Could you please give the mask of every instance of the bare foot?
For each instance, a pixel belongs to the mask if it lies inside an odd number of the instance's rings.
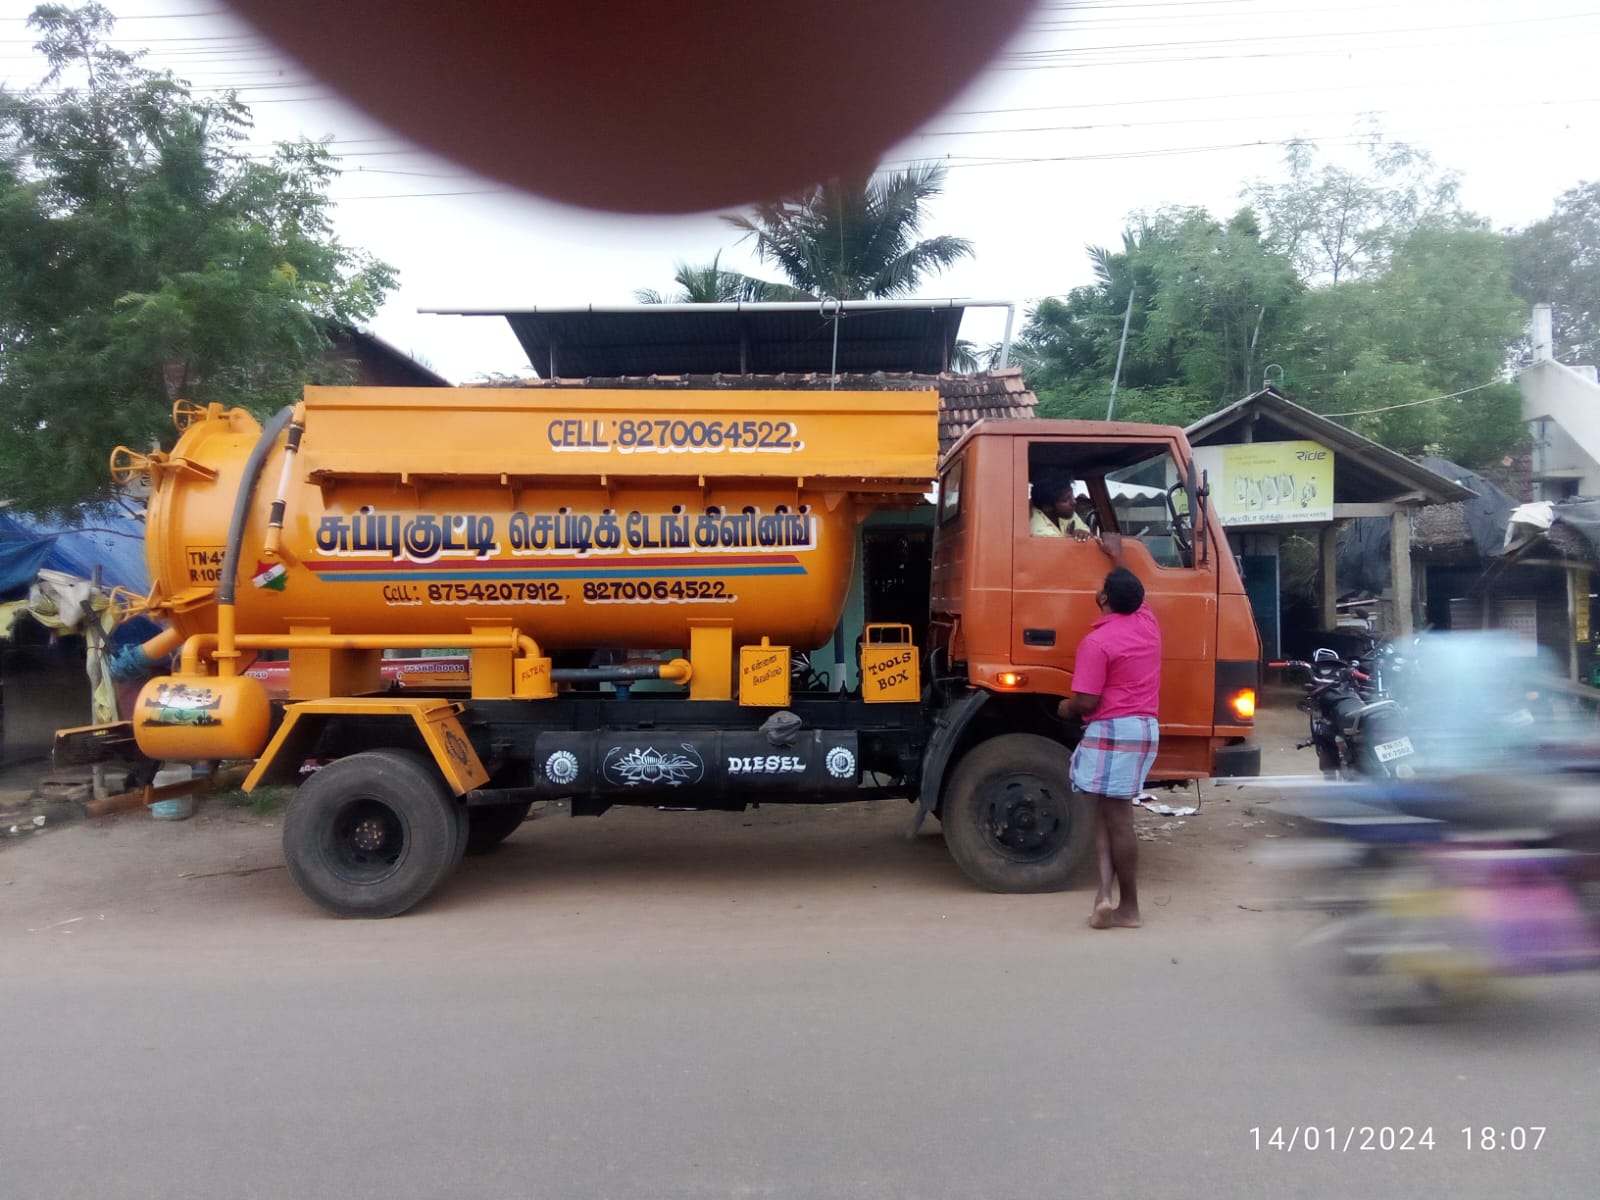
[[[1137,910],[1126,912],[1119,908],[1114,908],[1108,903],[1097,904],[1088,921],[1089,927],[1094,929],[1137,928],[1142,927],[1142,920]]]

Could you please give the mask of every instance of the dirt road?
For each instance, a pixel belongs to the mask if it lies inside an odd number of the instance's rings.
[[[1260,911],[1259,853],[1279,831],[1270,797],[1208,788],[1199,818],[1141,817],[1146,929],[1098,933],[1083,927],[1089,895],[994,896],[973,889],[950,861],[935,827],[907,842],[905,803],[714,814],[616,811],[596,821],[549,815],[525,824],[495,856],[471,863],[420,909],[392,922],[339,922],[302,900],[280,867],[278,819],[218,808],[178,825],[133,816],[63,830],[0,849],[0,1193],[22,1197],[805,1197],[1273,1196],[1583,1194],[1600,1164],[1589,1116],[1600,1102],[1593,986],[1555,988],[1491,1028],[1361,1029],[1330,1024],[1297,1001],[1273,948],[1282,918]],[[1434,1150],[1299,1157],[1254,1146],[1277,1125],[1430,1127]],[[1460,1145],[1467,1126],[1545,1125],[1540,1152],[1485,1161]],[[1262,721],[1272,771],[1297,732],[1291,719]]]

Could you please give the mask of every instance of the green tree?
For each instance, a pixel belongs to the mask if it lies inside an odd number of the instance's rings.
[[[750,215],[729,215],[723,219],[753,241],[758,259],[776,264],[792,287],[809,296],[848,299],[903,297],[915,292],[924,279],[973,254],[972,243],[960,237],[940,236],[919,240],[928,202],[943,190],[944,169],[937,166],[915,166],[903,172],[842,179],[816,185],[796,197],[755,206]]]
[[[1567,362],[1595,363],[1600,355],[1600,183],[1585,183],[1562,194],[1550,215],[1511,236],[1514,290],[1528,304],[1547,302],[1553,305],[1554,353]]]
[[[1459,177],[1437,167],[1425,152],[1403,144],[1386,143],[1375,130],[1366,146],[1370,170],[1365,174],[1319,161],[1316,144],[1298,139],[1289,145],[1284,162],[1286,178],[1278,181],[1257,180],[1245,194],[1264,222],[1269,246],[1287,255],[1306,284],[1334,284],[1385,268],[1394,248],[1422,224],[1459,217]]]
[[[1256,367],[1263,334],[1271,341],[1301,288],[1288,259],[1265,245],[1253,212],[1244,208],[1224,226],[1202,212],[1185,213],[1161,244],[1165,252],[1155,261],[1156,289],[1144,335],[1147,352],[1157,350],[1177,367],[1178,379],[1195,398],[1222,397],[1224,404],[1247,394],[1258,386]]]
[[[681,262],[676,265],[674,278],[679,290],[668,298],[656,289],[641,288],[635,291],[636,300],[644,304],[681,303],[721,303],[804,300],[812,298],[810,293],[785,285],[757,279],[741,273],[720,268],[720,250],[709,265],[694,266]]]
[[[370,319],[395,280],[392,269],[340,244],[330,231],[328,188],[338,172],[326,145],[306,142],[281,146],[268,163],[252,162],[239,149],[250,122],[248,110],[230,93],[215,101],[195,98],[184,83],[104,43],[114,18],[100,5],[40,5],[28,19],[49,68],[40,88],[0,96],[0,495],[31,511],[63,511],[105,490],[108,452],[119,443],[142,447],[171,432],[168,415],[175,396],[269,410],[293,398],[319,371],[330,324]]]
[[[1416,151],[1375,142],[1366,174],[1318,165],[1312,146],[1292,147],[1283,180],[1250,188],[1251,205],[1224,223],[1199,209],[1166,209],[1132,218],[1119,250],[1090,248],[1095,282],[1035,305],[1018,340],[1016,357],[1039,396],[1041,415],[1103,418],[1130,294],[1133,300],[1116,413],[1129,419],[1186,424],[1256,389],[1266,363],[1284,368],[1284,388],[1292,398],[1406,454],[1437,451],[1474,467],[1498,461],[1525,438],[1516,390],[1503,377],[1526,312],[1512,288],[1512,244],[1458,206],[1455,178]],[[1582,200],[1592,200],[1593,241],[1600,263],[1600,194],[1565,197],[1575,245],[1585,236]]]
[[[1503,380],[1508,356],[1522,329],[1524,307],[1511,288],[1511,251],[1506,239],[1472,218],[1421,225],[1395,246],[1385,271],[1307,292],[1294,313],[1299,345],[1283,354],[1287,388],[1296,400],[1320,412],[1347,418],[1354,429],[1410,456],[1434,451],[1473,467],[1498,460],[1525,437],[1516,387]]]
[[[1224,225],[1200,209],[1169,209],[1135,219],[1118,251],[1090,247],[1096,282],[1035,306],[1019,339],[1019,357],[1047,415],[1104,418],[1126,315],[1130,319],[1115,413],[1125,419],[1184,424],[1253,390],[1263,350],[1284,323],[1300,287],[1287,257],[1266,247],[1251,210],[1242,210]]]

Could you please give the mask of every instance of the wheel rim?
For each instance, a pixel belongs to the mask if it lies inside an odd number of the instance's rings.
[[[1069,843],[1071,835],[1071,815],[1064,798],[1044,779],[1028,773],[1017,773],[1000,778],[986,796],[979,814],[980,829],[989,849],[1010,861],[1021,863],[1040,862],[1053,857]]]
[[[353,884],[370,884],[379,882],[394,874],[405,857],[408,835],[406,823],[398,811],[375,797],[359,797],[342,804],[328,825],[324,840],[325,858],[339,877]]]

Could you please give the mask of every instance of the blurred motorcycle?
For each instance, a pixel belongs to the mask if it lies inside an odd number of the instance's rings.
[[[1353,782],[1316,782],[1286,806],[1304,835],[1284,846],[1289,906],[1321,913],[1324,918],[1295,945],[1294,963],[1314,993],[1337,1009],[1372,1016],[1426,1016],[1454,1012],[1493,993],[1498,980],[1600,970],[1600,748],[1590,726],[1530,709],[1530,694],[1559,680],[1559,666],[1527,641],[1504,631],[1430,633],[1418,640],[1417,669],[1405,694],[1406,736],[1413,746],[1408,772],[1364,773]]]
[[[1295,885],[1286,906],[1324,913],[1326,918],[1294,945],[1296,973],[1321,1001],[1346,1014],[1380,1018],[1428,1016],[1461,1009],[1488,996],[1496,979],[1600,970],[1600,751],[1583,747],[1548,756],[1531,773],[1484,774],[1426,779],[1370,779],[1353,786],[1328,787],[1292,805],[1307,837],[1289,846],[1277,865],[1292,868]]]

